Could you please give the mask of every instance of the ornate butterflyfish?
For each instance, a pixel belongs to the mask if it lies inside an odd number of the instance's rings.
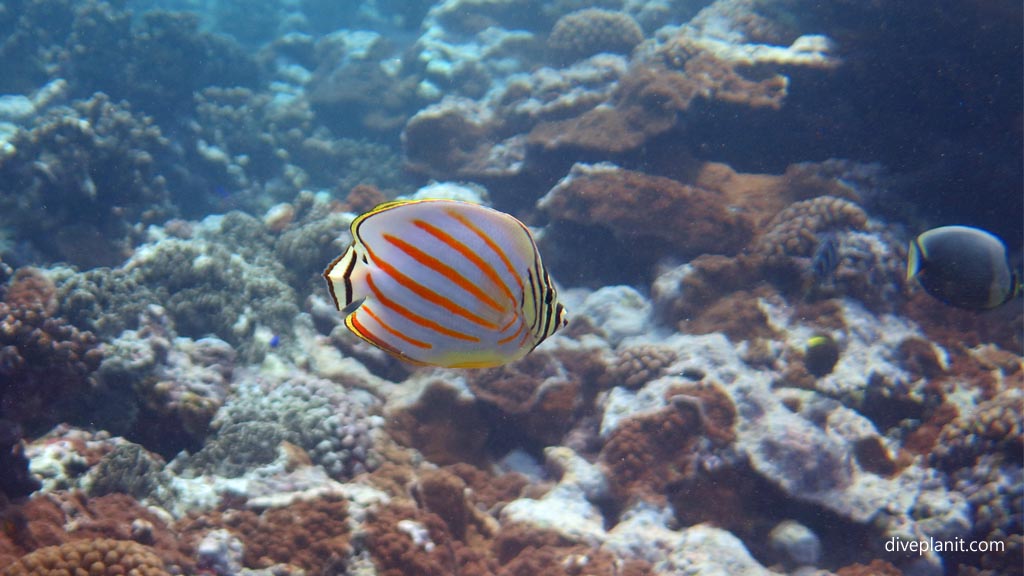
[[[352,245],[326,268],[323,274],[335,305],[345,316],[345,325],[361,339],[404,360],[417,364],[456,368],[479,368],[499,366],[520,359],[567,323],[566,315],[529,229],[513,216],[481,205],[453,200],[434,199],[383,203],[351,222]]]

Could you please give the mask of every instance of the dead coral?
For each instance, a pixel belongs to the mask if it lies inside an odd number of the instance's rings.
[[[629,14],[613,11],[593,8],[576,11],[562,16],[555,24],[548,38],[548,48],[562,61],[578,60],[601,52],[620,53],[627,54],[644,39],[643,32],[635,20]]]
[[[163,562],[147,547],[134,542],[105,539],[76,541],[58,546],[42,548],[26,555],[2,572],[3,576],[57,576],[61,574],[131,574],[141,576],[165,576],[169,574],[164,568]]]

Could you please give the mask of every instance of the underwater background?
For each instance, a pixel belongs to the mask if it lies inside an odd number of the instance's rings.
[[[951,307],[907,277],[908,243],[929,228],[959,223],[1000,237],[1019,276],[1024,240],[1024,6],[1009,0],[908,2],[777,0],[365,0],[4,0],[0,7],[0,574],[409,575],[995,575],[1024,573],[1024,308],[1019,297],[980,312]],[[357,215],[396,198],[450,198],[485,203],[531,226],[570,323],[525,357],[498,369],[456,370],[413,366],[363,342],[347,329],[320,274],[353,241],[348,227]]]

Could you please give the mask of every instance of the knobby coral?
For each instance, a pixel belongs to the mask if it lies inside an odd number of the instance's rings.
[[[643,32],[635,20],[626,13],[593,8],[581,10],[564,15],[556,22],[548,38],[548,47],[562,60],[570,61],[584,58],[600,52],[628,53],[643,40]]]
[[[106,539],[76,541],[61,545],[42,548],[24,556],[2,572],[3,576],[57,576],[63,574],[93,574],[151,576],[168,576],[163,561],[146,546],[130,541],[121,541]]]

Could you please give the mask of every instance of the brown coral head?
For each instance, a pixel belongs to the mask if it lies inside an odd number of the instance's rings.
[[[47,316],[51,316],[57,312],[58,307],[57,292],[54,283],[40,270],[31,266],[17,269],[5,296],[5,302],[12,307],[29,308],[39,308]]]
[[[169,576],[162,560],[148,547],[134,542],[106,539],[89,539],[71,542],[57,546],[44,547],[25,555],[2,572],[2,576],[47,576],[61,574],[92,575],[112,575]]]
[[[644,38],[643,31],[634,19],[626,13],[599,9],[583,9],[562,16],[555,24],[548,38],[548,47],[556,58],[566,63],[585,58],[601,52],[629,54]]]

